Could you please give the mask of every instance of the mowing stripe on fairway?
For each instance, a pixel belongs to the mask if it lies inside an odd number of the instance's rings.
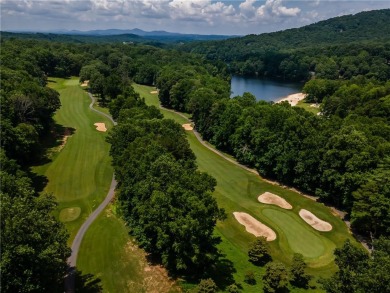
[[[49,85],[60,93],[61,107],[55,114],[54,119],[58,125],[70,129],[70,134],[63,148],[53,156],[50,162],[44,165],[34,167],[34,171],[40,175],[47,176],[48,182],[43,192],[52,193],[57,198],[59,205],[55,214],[58,218],[63,209],[82,209],[79,217],[65,223],[70,235],[69,244],[73,240],[74,236],[86,218],[103,200],[109,189],[113,172],[109,155],[110,146],[105,140],[107,133],[97,131],[93,123],[104,122],[109,130],[112,126],[112,122],[107,118],[89,109],[90,99],[87,93],[79,86],[78,79],[74,77],[69,79],[50,78]]]

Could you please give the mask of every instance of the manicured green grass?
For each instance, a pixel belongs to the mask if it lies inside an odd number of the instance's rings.
[[[222,242],[219,247],[229,260],[233,262],[235,270],[234,276],[236,281],[243,285],[244,292],[261,292],[262,285],[260,278],[263,268],[254,267],[248,260],[247,253],[250,242],[254,240],[254,236],[246,232],[244,227],[236,221],[233,215],[234,211],[246,212],[273,229],[277,234],[277,240],[270,242],[271,253],[274,260],[282,261],[288,266],[291,262],[294,252],[302,253],[309,266],[309,272],[315,276],[329,277],[336,269],[333,259],[333,251],[335,247],[340,247],[347,238],[355,242],[343,221],[332,214],[330,209],[297,193],[263,181],[260,177],[237,166],[219,156],[202,145],[191,131],[187,131],[187,135],[190,145],[196,156],[199,170],[207,172],[217,180],[217,185],[214,195],[220,207],[224,208],[227,214],[227,220],[217,223],[216,234],[222,238]],[[320,218],[328,222],[333,226],[333,230],[329,232],[318,232],[308,225],[299,217],[298,212],[303,208],[308,209]],[[266,191],[276,194],[284,198],[293,206],[293,210],[285,210],[278,207],[259,203],[256,197]],[[158,96],[149,93],[154,88],[138,85],[133,86],[144,98],[147,104],[158,106]],[[243,283],[245,272],[250,270],[255,271],[257,276],[257,285],[251,286]],[[186,123],[185,119],[174,113],[162,110],[165,117],[174,119],[181,124]]]
[[[69,244],[72,241],[79,228],[87,217],[101,202],[107,194],[112,178],[113,170],[110,163],[109,152],[109,144],[105,141],[107,133],[97,131],[93,123],[104,122],[109,131],[113,124],[106,118],[89,109],[90,99],[85,91],[80,86],[76,77],[69,79],[50,78],[49,86],[60,92],[61,107],[54,116],[56,123],[71,130],[64,146],[58,152],[53,154],[50,162],[44,165],[34,167],[34,172],[47,177],[48,183],[43,192],[52,193],[57,198],[59,205],[55,216],[59,217],[61,210],[68,208],[80,208],[81,212],[79,217],[72,221],[66,221],[65,224],[70,234]]]
[[[117,274],[124,274],[128,276],[137,283],[142,282],[141,273],[141,267],[137,256],[126,252],[126,249],[131,249],[131,243],[127,248],[129,239],[127,230],[123,223],[118,218],[112,214],[111,209],[107,208],[96,220],[90,227],[85,236],[81,244],[79,256],[77,262],[77,266],[80,271],[94,274],[97,277],[102,278],[102,283],[104,292],[127,292],[127,280]]]
[[[57,90],[61,95],[61,107],[57,112],[54,118],[58,125],[74,130],[67,139],[65,145],[61,147],[57,146],[48,151],[51,161],[44,165],[34,167],[35,172],[48,178],[48,183],[44,191],[53,193],[58,198],[59,206],[55,214],[66,226],[71,235],[69,244],[88,215],[99,205],[106,195],[112,179],[113,170],[110,164],[109,153],[109,144],[105,142],[106,133],[98,132],[93,124],[97,122],[104,122],[109,130],[112,126],[109,120],[89,109],[90,99],[84,89],[80,87],[77,78],[65,79],[51,78],[50,86]],[[165,271],[159,267],[147,266],[145,253],[133,244],[124,223],[113,211],[114,207],[110,205],[92,224],[85,235],[78,254],[77,269],[84,274],[93,274],[95,278],[99,278],[105,292],[168,292],[170,287],[172,292],[176,292],[175,284],[168,279]],[[108,108],[95,107],[107,114]]]
[[[173,281],[170,281],[165,270],[157,266],[152,266],[148,265],[145,252],[136,246],[129,236],[128,229],[123,222],[115,213],[114,206],[109,205],[90,227],[87,232],[82,242],[78,259],[77,264],[78,269],[85,273],[89,273],[101,279],[101,283],[103,287],[103,292],[179,292]]]
[[[320,112],[320,111],[319,107],[314,107],[310,106],[314,103],[308,103],[304,100],[302,100],[298,102],[297,107],[303,108],[308,111],[312,113],[318,115],[316,114]]]

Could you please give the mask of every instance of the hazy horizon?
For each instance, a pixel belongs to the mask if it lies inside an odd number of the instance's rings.
[[[190,34],[243,35],[270,32],[299,27],[334,17],[349,14],[355,14],[362,11],[390,8],[390,2],[381,0],[361,1],[340,1],[318,0],[296,1],[270,0],[263,1],[251,0],[219,1],[205,0],[66,0],[0,0],[1,10],[1,31],[30,31],[79,30],[84,31],[106,29],[132,29],[137,28],[147,31],[163,30],[170,32]]]

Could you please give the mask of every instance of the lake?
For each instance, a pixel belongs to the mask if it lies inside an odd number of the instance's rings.
[[[299,83],[277,81],[273,80],[256,78],[257,77],[252,77],[232,76],[231,85],[231,97],[241,95],[245,92],[250,92],[255,96],[257,100],[276,101],[291,94],[297,93],[302,91],[303,84]]]

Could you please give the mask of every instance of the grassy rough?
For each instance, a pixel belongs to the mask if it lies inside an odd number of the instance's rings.
[[[137,246],[129,236],[128,229],[123,222],[115,213],[114,206],[110,205],[104,211],[89,228],[81,245],[77,266],[82,272],[92,273],[95,276],[101,278],[101,283],[103,287],[103,292],[180,292],[174,282],[169,279],[165,270],[158,266],[153,266],[148,264],[145,252]]]
[[[189,143],[197,158],[198,168],[212,175],[217,181],[217,186],[214,195],[218,202],[219,206],[225,209],[228,216],[226,220],[218,223],[215,233],[223,239],[219,247],[223,254],[233,263],[235,271],[234,279],[243,286],[244,292],[261,292],[262,285],[261,276],[264,272],[263,268],[254,267],[248,260],[247,252],[250,244],[256,237],[246,232],[244,227],[234,219],[233,212],[238,211],[250,214],[276,231],[278,238],[270,243],[271,254],[273,259],[284,263],[290,266],[294,252],[302,253],[309,266],[308,272],[315,276],[329,277],[336,269],[333,259],[333,249],[341,246],[347,238],[355,242],[343,221],[332,214],[330,209],[322,204],[313,201],[297,193],[263,181],[260,177],[237,166],[215,154],[200,143],[192,132],[188,131],[187,136]],[[306,208],[322,219],[328,222],[333,226],[333,230],[329,232],[318,232],[308,225],[299,217],[298,213],[301,208]],[[294,206],[292,210],[286,210],[275,206],[258,203],[257,196],[268,191],[282,197]],[[154,88],[135,84],[134,89],[144,97],[147,104],[159,107],[157,94],[149,94]],[[174,120],[181,124],[188,123],[185,119],[174,113],[162,109],[163,116]],[[245,273],[251,270],[255,272],[257,285],[248,285],[244,283]],[[294,292],[300,292],[300,289],[293,289]],[[318,291],[318,288],[310,291]]]

